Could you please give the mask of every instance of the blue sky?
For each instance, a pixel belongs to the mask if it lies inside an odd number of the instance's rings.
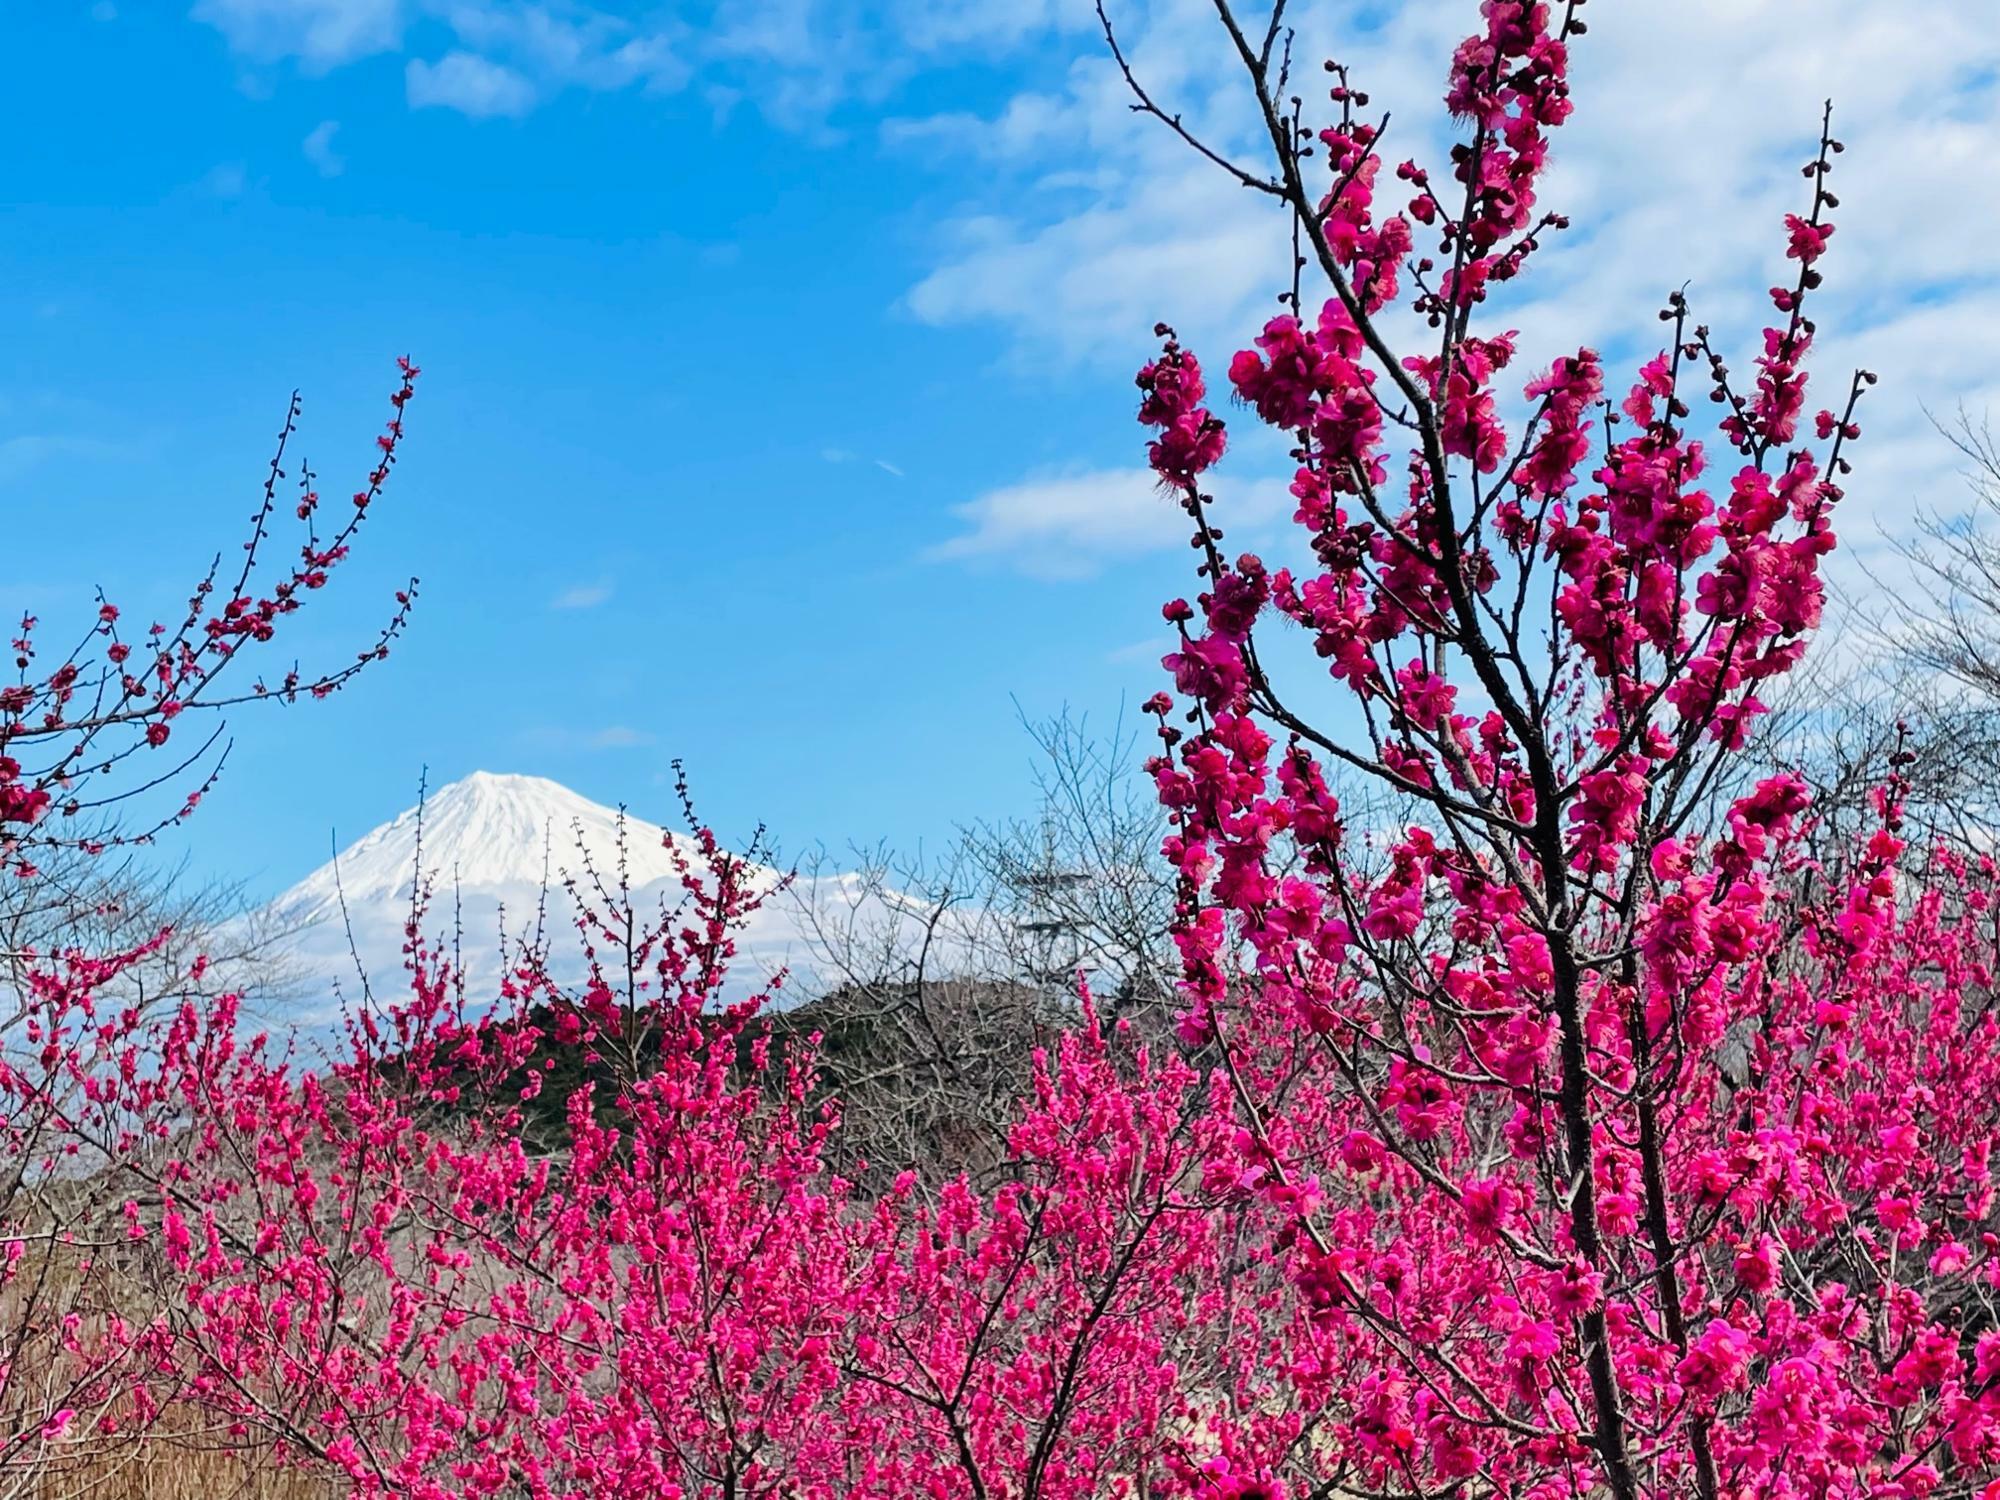
[[[564,89],[519,118],[411,106],[406,58],[386,52],[323,72],[234,52],[225,31],[161,10],[35,8],[3,108],[13,151],[0,274],[8,332],[0,362],[0,493],[32,545],[0,565],[0,591],[59,619],[98,583],[136,609],[165,609],[215,545],[239,535],[287,391],[306,393],[303,448],[336,493],[366,463],[399,351],[425,367],[405,460],[348,577],[299,625],[307,662],[359,640],[403,570],[424,578],[416,627],[390,661],[324,706],[236,715],[233,766],[187,838],[200,863],[286,881],[324,857],[330,828],[353,836],[412,801],[420,766],[442,781],[479,767],[547,773],[594,797],[665,814],[665,763],[685,755],[705,808],[727,830],[766,820],[785,842],[919,836],[1023,802],[1029,756],[1010,698],[1037,712],[1151,690],[1148,663],[1118,653],[1155,630],[1157,589],[1125,577],[1082,587],[926,555],[962,529],[950,509],[1038,466],[1128,460],[1136,440],[1125,381],[1005,366],[1002,342],[984,328],[939,329],[907,310],[949,171],[884,146],[863,109],[775,123],[748,103],[726,109],[692,91]],[[968,69],[953,95],[987,86]]]
[[[1156,686],[1160,600],[1189,586],[1176,516],[1144,493],[1130,379],[1161,316],[1197,336],[1218,367],[1265,309],[1283,265],[1242,195],[1126,112],[1087,8],[1073,0],[755,0],[678,9],[486,0],[207,0],[14,8],[0,118],[10,145],[0,219],[0,507],[10,519],[0,607],[68,618],[99,584],[136,614],[164,610],[248,515],[286,394],[305,393],[304,452],[335,493],[366,465],[399,352],[425,367],[404,463],[351,571],[292,639],[309,665],[363,639],[405,573],[425,581],[411,636],[392,658],[328,705],[237,715],[231,771],[184,841],[197,864],[273,891],[412,800],[420,766],[438,783],[477,769],[531,771],[662,817],[667,761],[685,756],[706,811],[727,834],[767,821],[786,848],[884,837],[904,845],[1027,803],[1032,751],[1015,718],[1071,705],[1105,721]],[[1975,0],[1940,6],[1921,34],[1854,0],[1804,38],[1784,4],[1639,1],[1603,15],[1579,64],[1580,115],[1557,183],[1591,220],[1521,311],[1561,338],[1641,330],[1670,266],[1743,327],[1782,249],[1775,228],[1821,93],[1851,98],[1848,220],[1830,267],[1847,319],[1826,341],[1835,364],[1857,345],[1888,375],[1877,448],[1897,484],[1857,490],[1869,527],[1941,488],[1950,463],[1923,430],[1921,406],[1989,400],[2000,299],[1990,271],[1996,44]],[[1472,4],[1387,8],[1329,0],[1300,15],[1368,68],[1419,146],[1431,136],[1444,57]],[[1134,55],[1222,140],[1247,139],[1240,98],[1192,0],[1129,7]],[[1252,540],[1277,512],[1275,454],[1247,450],[1223,486]],[[1709,134],[1700,149],[1659,158],[1657,139],[1688,120]]]

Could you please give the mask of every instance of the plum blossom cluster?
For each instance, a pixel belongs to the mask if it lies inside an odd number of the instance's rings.
[[[1255,1322],[1279,1281],[1231,1269],[1197,1141],[1212,1110],[1198,1070],[1090,1022],[1042,1059],[1003,1181],[920,1194],[913,1173],[864,1203],[824,1165],[833,1110],[811,1102],[809,1055],[774,1050],[756,1015],[768,997],[718,1004],[737,929],[761,900],[744,860],[697,828],[679,905],[646,919],[621,892],[582,916],[580,938],[594,955],[586,983],[560,987],[527,955],[495,1004],[472,1004],[413,918],[409,997],[353,1014],[337,1061],[302,1072],[261,1037],[238,1040],[233,1006],[187,1003],[157,1019],[102,1017],[88,991],[96,971],[48,975],[29,1014],[36,1050],[9,1059],[0,1087],[27,1110],[78,1097],[49,1127],[9,1135],[7,1163],[92,1188],[50,1234],[10,1220],[4,1291],[33,1284],[53,1260],[123,1316],[37,1316],[36,1380],[1,1386],[0,1477],[181,1419],[366,1494],[422,1497],[1104,1495],[1144,1481],[1173,1494],[1208,1494],[1215,1466],[1184,1451],[1210,1404],[1248,1379],[1252,1347],[1208,1335],[1233,1317]],[[521,1127],[558,1051],[590,1056],[601,1082],[569,1095],[560,1151],[531,1152]],[[95,1156],[89,1174],[34,1157],[46,1141]]]
[[[718,1003],[737,928],[761,899],[745,865],[698,829],[678,904],[648,920],[617,893],[580,923],[596,960],[582,985],[560,986],[527,954],[494,1004],[474,1004],[414,920],[408,998],[354,1013],[338,1060],[309,1072],[240,1029],[228,998],[111,1014],[92,995],[116,967],[76,957],[41,976],[5,1071],[8,1170],[39,1192],[8,1215],[4,1290],[32,1307],[4,1392],[0,1475],[31,1474],[175,1424],[335,1479],[354,1495],[593,1497],[598,1494],[1287,1498],[1314,1493],[1602,1494],[1581,1327],[1601,1314],[1643,1494],[1689,1493],[1696,1427],[1726,1495],[1987,1494],[2000,1454],[1992,1109],[2000,1079],[1992,866],[1949,866],[1937,887],[1899,902],[1894,789],[1852,879],[1788,933],[1714,898],[1725,866],[1744,879],[1783,861],[1796,791],[1778,785],[1740,800],[1725,836],[1661,846],[1647,963],[1679,968],[1642,1029],[1622,988],[1591,993],[1592,1061],[1629,1095],[1646,1054],[1755,1028],[1737,1072],[1687,1065],[1652,1156],[1637,1105],[1603,1111],[1594,1153],[1600,1254],[1581,1251],[1547,1163],[1561,1134],[1552,946],[1500,916],[1451,915],[1464,932],[1406,1046],[1366,1028],[1381,1004],[1353,964],[1315,988],[1236,966],[1197,1047],[1155,1050],[1093,1016],[1042,1059],[999,1179],[859,1198],[825,1164],[835,1110],[812,1099],[809,1051],[774,1049],[753,999]],[[559,1150],[531,1149],[521,1125],[562,1051],[594,1059],[598,1081],[568,1096]],[[1304,888],[1281,885],[1260,954],[1319,938]],[[1659,1292],[1656,1234],[1679,1246],[1675,1302]],[[1316,794],[1309,771],[1290,784],[1310,822]]]
[[[101,597],[89,627],[48,666],[33,614],[23,616],[10,640],[14,678],[0,687],[0,874],[32,879],[36,848],[99,848],[106,841],[95,831],[113,805],[163,784],[190,786],[177,805],[149,827],[125,830],[123,840],[136,843],[192,812],[220,766],[218,727],[190,747],[175,736],[182,713],[216,710],[258,699],[325,698],[389,651],[408,623],[417,581],[396,592],[393,608],[374,641],[345,664],[311,676],[292,666],[278,680],[240,687],[222,675],[251,647],[264,645],[350,555],[356,534],[388,482],[402,440],[404,415],[420,370],[403,357],[388,423],[376,440],[375,459],[342,514],[327,528],[311,470],[288,474],[285,466],[301,408],[297,392],[290,400],[239,561],[229,573],[220,553],[189,595],[186,610],[173,624],[155,621],[139,632],[128,630],[119,606]],[[302,531],[295,559],[273,572],[260,565],[281,503],[279,487],[295,478],[299,492],[293,508]],[[140,759],[154,753],[169,757],[166,766]]]
[[[1265,188],[1284,202],[1330,292],[1314,322],[1279,316],[1228,367],[1234,397],[1292,443],[1299,565],[1225,554],[1202,482],[1227,446],[1194,355],[1174,341],[1140,376],[1154,472],[1194,522],[1203,592],[1165,610],[1179,634],[1153,770],[1175,826],[1164,851],[1179,873],[1186,1044],[1220,1058],[1239,1132],[1212,1174],[1290,1220],[1280,1232],[1312,1352],[1263,1404],[1311,1412],[1324,1453],[1261,1450],[1256,1463],[1302,1493],[1813,1497],[1999,1493],[1995,1227],[1986,1165],[1995,1133],[1991,950],[1978,933],[1994,869],[1944,862],[1939,889],[1898,906],[1898,789],[1885,787],[1878,832],[1840,871],[1806,871],[1796,841],[1813,816],[1803,782],[1783,775],[1729,794],[1764,685],[1796,666],[1824,607],[1822,572],[1865,371],[1801,440],[1812,294],[1831,235],[1833,137],[1823,123],[1808,212],[1785,221],[1795,281],[1775,289],[1754,389],[1741,391],[1680,293],[1660,313],[1672,336],[1610,407],[1603,360],[1584,347],[1522,381],[1517,422],[1501,416],[1519,336],[1473,318],[1563,219],[1533,214],[1550,134],[1570,113],[1565,80],[1580,7],[1491,0],[1453,60],[1445,102],[1463,126],[1445,188],[1414,161],[1396,171],[1412,196],[1383,218],[1375,143],[1344,69],[1330,95],[1342,123],[1314,136],[1293,126],[1282,63],[1237,38],[1279,157]],[[1302,634],[1347,705],[1336,729],[1297,710],[1309,691],[1279,669],[1287,627]],[[1438,336],[1431,349],[1399,355],[1386,332],[1384,246],[1404,257],[1411,307]],[[1392,804],[1350,830],[1335,791],[1344,781]],[[1686,389],[1702,378],[1723,415],[1705,441]],[[1412,223],[1435,235],[1435,255],[1412,259]]]
[[[1582,6],[1489,0],[1449,64],[1444,103],[1461,128],[1447,165],[1382,171],[1366,95],[1335,65],[1328,127],[1301,123],[1276,14],[1261,40],[1218,0],[1277,156],[1269,175],[1230,169],[1286,206],[1327,297],[1309,317],[1302,289],[1229,364],[1224,392],[1172,332],[1138,378],[1151,465],[1192,522],[1200,588],[1163,610],[1177,635],[1150,768],[1169,819],[1185,1009],[1173,1037],[1101,1025],[1085,990],[1079,1027],[1041,1056],[1000,1170],[927,1190],[914,1172],[866,1198],[827,1165],[839,1109],[814,1093],[811,1046],[776,1046],[755,998],[722,1004],[736,933],[762,897],[749,868],[691,816],[678,903],[649,915],[617,888],[582,903],[583,984],[559,984],[531,948],[495,996],[473,996],[413,912],[406,994],[356,1008],[336,1059],[308,1069],[194,989],[160,1010],[118,1009],[100,996],[132,956],[33,955],[0,1065],[0,1480],[178,1425],[331,1478],[355,1495],[431,1500],[736,1499],[1131,1500],[2000,1500],[1999,871],[1987,857],[1909,857],[1900,755],[1858,848],[1808,859],[1816,809],[1798,776],[1741,774],[1765,685],[1796,667],[1824,608],[1822,571],[1866,375],[1805,426],[1811,305],[1831,235],[1833,137],[1823,129],[1752,389],[1741,389],[1682,296],[1666,301],[1667,343],[1624,381],[1589,347],[1525,370],[1517,331],[1476,325],[1564,220],[1537,207]],[[1225,554],[1204,477],[1226,457],[1230,398],[1291,444],[1297,534],[1284,560]],[[523,1130],[562,1056],[585,1063],[552,1148]],[[272,601],[199,614],[236,642],[288,612]],[[144,689],[125,719],[58,712],[53,731],[171,719]],[[52,782],[10,774],[18,825]],[[1690,386],[1707,385],[1716,423],[1696,425]],[[309,543],[298,587],[336,561]],[[1390,326],[1434,334],[1399,353]]]

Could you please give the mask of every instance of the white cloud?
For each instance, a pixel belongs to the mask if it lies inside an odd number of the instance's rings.
[[[1090,7],[1065,0],[931,0],[905,0],[891,8],[898,36],[920,51],[937,53],[971,51],[989,55],[1013,50],[1052,30],[1085,36],[1095,33],[1096,23]]]
[[[620,725],[604,727],[590,733],[587,738],[588,748],[599,749],[639,748],[654,743],[655,738],[651,733]]]
[[[435,106],[451,108],[475,119],[526,114],[536,100],[533,83],[513,69],[467,51],[452,51],[434,64],[413,58],[406,67],[406,84],[409,103],[414,108]]]
[[[844,7],[815,0],[737,0],[718,13],[718,23],[703,39],[703,52],[726,72],[756,79],[753,86],[730,89],[731,94],[749,98],[763,113],[788,125],[824,131],[826,115],[844,99],[881,97],[895,80],[913,70],[914,59],[886,55],[857,16],[849,25]]]
[[[0,485],[6,485],[23,478],[50,461],[66,457],[96,458],[115,451],[112,445],[96,440],[49,434],[23,434],[0,440]]]
[[[928,550],[929,559],[1001,564],[1042,580],[1061,581],[1089,578],[1116,559],[1185,545],[1190,526],[1174,500],[1160,491],[1155,474],[1145,468],[1133,468],[1044,475],[996,489],[953,509],[967,529]],[[1234,535],[1239,528],[1253,533],[1290,509],[1286,485],[1269,479],[1220,483],[1216,488],[1215,518]]]
[[[885,145],[938,155],[956,152],[993,160],[1018,160],[1060,144],[1077,123],[1075,102],[1044,93],[1029,92],[1014,96],[997,116],[989,120],[968,112],[953,112],[925,117],[893,117],[882,122],[880,133]]]
[[[192,15],[220,30],[233,50],[262,62],[294,58],[311,71],[323,71],[362,57],[399,48],[405,19],[403,0],[197,0]]]
[[[1176,638],[1165,634],[1121,645],[1105,653],[1103,660],[1107,665],[1120,666],[1137,663],[1156,664],[1166,655],[1177,649]]]
[[[304,139],[301,148],[303,154],[323,178],[337,176],[344,170],[346,160],[333,149],[333,138],[338,129],[338,121],[326,120],[317,125]]]
[[[247,186],[247,170],[242,162],[228,162],[219,164],[209,170],[202,178],[199,185],[203,192],[220,199],[234,199],[242,196]]]
[[[1987,0],[1938,0],[1917,23],[1906,10],[1857,0],[1824,0],[1806,26],[1795,0],[1632,0],[1590,11],[1591,32],[1573,46],[1575,116],[1558,134],[1542,205],[1571,214],[1576,224],[1481,314],[1488,328],[1521,328],[1524,359],[1543,361],[1587,341],[1615,356],[1657,344],[1656,308],[1682,282],[1743,378],[1769,315],[1764,289],[1788,275],[1781,218],[1809,193],[1797,170],[1811,153],[1823,98],[1834,97],[1836,133],[1848,144],[1832,182],[1842,201],[1817,314],[1816,405],[1833,403],[1857,361],[1883,375],[1864,407],[1842,555],[1904,522],[1911,504],[1954,501],[1956,460],[1922,410],[2000,405],[2000,381],[1986,352],[2000,339],[2000,276],[1990,250],[1996,209],[1985,166],[2000,152],[2000,41]],[[906,293],[906,307],[926,323],[997,325],[1028,369],[1083,362],[1108,374],[1134,368],[1149,354],[1154,320],[1172,321],[1215,371],[1256,332],[1288,274],[1283,222],[1157,123],[1134,114],[1118,71],[1094,43],[1081,45],[1061,90],[1041,78],[983,120],[958,112],[884,127],[887,144],[920,148],[966,170],[978,193],[942,222],[931,268]],[[1385,7],[1368,0],[1308,0],[1296,9],[1301,80],[1318,86],[1320,57],[1341,55],[1377,110],[1394,111],[1385,156],[1445,165],[1442,86],[1453,43],[1478,22],[1473,0]],[[1211,143],[1256,168],[1269,150],[1248,110],[1247,84],[1206,0],[1113,0],[1127,54],[1155,96]]]
[[[600,751],[644,748],[656,744],[656,736],[650,732],[625,725],[612,725],[594,729],[547,725],[523,731],[522,739],[538,747],[574,751]]]
[[[714,11],[718,21],[699,42],[699,53],[713,65],[737,65],[735,81],[762,112],[782,124],[823,134],[828,112],[843,103],[884,101],[900,83],[930,67],[973,62],[984,67],[1017,54],[1051,32],[1085,35],[1096,26],[1089,4],[1073,0],[732,0]]]
[[[583,610],[595,608],[609,601],[613,594],[611,585],[599,583],[571,586],[558,594],[551,602],[551,608],[559,610]]]
[[[905,304],[921,321],[939,325],[996,320],[1015,332],[1025,358],[1119,360],[1137,366],[1153,342],[1151,328],[1164,317],[1192,338],[1233,324],[1219,315],[1226,309],[1244,314],[1270,290],[1273,253],[1281,248],[1277,221],[1212,172],[1186,163],[1180,172],[1156,184],[1158,198],[1143,202],[1120,193],[1043,226],[983,216],[960,221],[943,262],[909,291]]]
[[[263,64],[291,60],[315,74],[376,53],[399,51],[417,26],[449,32],[449,49],[510,70],[533,84],[538,101],[569,87],[597,90],[681,88],[702,73],[706,96],[723,112],[744,99],[771,119],[815,135],[832,136],[827,116],[843,103],[884,100],[896,86],[931,64],[1004,57],[1052,30],[1085,31],[1092,24],[1088,7],[1060,0],[715,0],[674,9],[582,0],[196,0],[194,15],[222,32],[235,52]]]
[[[820,456],[823,462],[838,466],[861,461],[861,455],[851,450],[838,447],[826,447],[821,449]],[[873,466],[899,479],[906,477],[905,472],[900,466],[884,458],[877,457],[870,460]]]
[[[543,97],[569,87],[611,91],[637,85],[654,90],[679,88],[692,74],[678,47],[687,29],[678,22],[634,23],[613,12],[578,3],[547,5],[499,0],[197,0],[194,16],[220,30],[234,52],[263,64],[292,60],[309,72],[324,72],[370,55],[402,50],[406,32],[419,20],[450,33],[451,44],[441,61],[411,60],[406,71],[411,106],[442,105],[479,117],[523,114]]]
[[[2000,402],[1985,351],[2000,339],[2000,281],[1989,250],[1995,209],[1986,166],[2000,151],[2000,39],[1987,0],[1933,0],[1921,16],[1871,0],[1820,0],[1805,25],[1799,0],[1629,0],[1590,11],[1591,32],[1574,45],[1575,118],[1559,132],[1542,201],[1576,223],[1484,312],[1489,328],[1521,327],[1526,361],[1587,341],[1614,353],[1656,341],[1658,299],[1686,279],[1697,310],[1745,373],[1766,313],[1762,290],[1783,273],[1780,215],[1804,197],[1798,172],[1827,94],[1848,149],[1834,182],[1844,201],[1819,304],[1821,393],[1856,359],[1884,376],[1866,405],[1847,534],[1851,544],[1921,501],[1950,501],[1955,460],[1921,411]],[[564,89],[678,88],[696,76],[710,99],[745,99],[778,120],[810,126],[839,104],[879,104],[916,74],[1027,59],[1019,87],[983,115],[963,109],[880,124],[883,147],[944,168],[968,185],[956,212],[941,213],[928,269],[912,280],[903,305],[924,323],[998,326],[1020,364],[1123,373],[1146,357],[1154,320],[1172,321],[1217,370],[1273,308],[1289,254],[1282,220],[1152,121],[1137,115],[1084,5],[1071,0],[741,0],[661,16],[578,0],[197,0],[195,11],[246,57],[323,69],[400,46],[418,18],[451,36],[443,61],[409,63],[410,102],[513,115]],[[1379,109],[1395,112],[1385,154],[1443,164],[1447,124],[1439,95],[1453,44],[1478,22],[1476,1],[1294,0],[1299,92],[1319,92],[1318,58],[1338,53]],[[1265,150],[1244,79],[1208,0],[1109,0],[1129,57],[1157,98],[1210,142],[1256,164]]]
[[[638,83],[657,88],[678,88],[689,75],[665,30],[641,30],[614,15],[582,7],[565,7],[562,14],[541,5],[506,6],[462,2],[451,6],[446,15],[463,47],[488,56],[504,56],[523,71],[550,82],[611,91]]]

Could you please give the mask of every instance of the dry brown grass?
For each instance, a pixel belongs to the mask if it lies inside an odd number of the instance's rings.
[[[91,1380],[89,1351],[112,1318],[140,1328],[170,1313],[170,1299],[141,1252],[117,1242],[106,1228],[100,1182],[38,1184],[39,1216],[21,1215],[30,1231],[69,1231],[76,1239],[35,1237],[0,1295],[0,1500],[332,1500],[344,1491],[321,1473],[279,1463],[256,1435],[234,1435],[224,1420],[178,1400],[170,1382],[148,1382],[164,1409],[148,1424],[134,1426],[131,1403],[114,1372],[109,1396],[92,1395],[108,1382]],[[66,1434],[48,1441],[36,1440],[35,1431],[53,1413],[66,1408],[76,1413]]]
[[[8,1500],[334,1500],[341,1490],[319,1475],[278,1467],[260,1454],[190,1447],[157,1434],[118,1453],[96,1453],[73,1463],[54,1453],[38,1472],[0,1481]]]

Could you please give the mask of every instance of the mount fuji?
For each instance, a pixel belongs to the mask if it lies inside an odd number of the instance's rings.
[[[433,943],[458,939],[459,965],[471,995],[491,994],[524,940],[545,936],[552,976],[564,982],[583,977],[574,927],[575,906],[563,883],[568,876],[588,893],[595,878],[614,890],[621,866],[641,918],[682,895],[676,852],[699,870],[701,857],[692,838],[593,802],[546,778],[480,771],[447,786],[357,841],[271,902],[257,919],[276,932],[300,1003],[286,1005],[291,1019],[309,1025],[330,1012],[337,993],[355,994],[361,985],[356,962],[376,994],[395,993],[402,980],[406,927],[418,878],[429,881],[432,899],[422,929]],[[882,899],[846,876],[823,877],[784,891],[781,871],[752,865],[751,884],[769,898],[740,932],[730,992],[745,992],[788,968],[795,992],[807,988],[815,956],[809,912],[832,902],[849,912]]]

